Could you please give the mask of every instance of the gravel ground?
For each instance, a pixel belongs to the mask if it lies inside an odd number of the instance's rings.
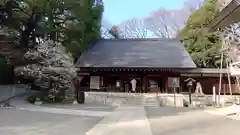
[[[1,109],[0,112],[0,134],[3,135],[64,135],[68,134],[73,135],[83,135],[95,125],[103,118],[101,117],[88,117],[84,116],[64,115],[59,114],[43,113],[37,112],[25,111],[14,109]]]
[[[117,119],[112,123],[108,123],[107,116],[103,117],[99,116],[87,116],[66,114],[41,112],[34,111],[28,110],[19,110],[20,107],[30,108],[35,106],[27,104],[26,102],[19,102],[22,101],[19,99],[14,101],[17,108],[0,108],[0,134],[3,135],[67,135],[65,134],[74,135],[88,135],[87,132],[103,121],[107,124],[113,126],[115,124],[119,124]],[[180,108],[160,107],[162,108],[145,107],[146,115],[147,119],[147,123],[149,123],[152,134],[145,134],[148,135],[213,135],[211,134],[222,135],[230,134],[233,135],[239,135],[240,120],[240,116],[234,116],[237,118],[231,118],[219,115],[215,115],[205,112],[201,109]],[[96,111],[110,112],[118,110],[114,107],[104,106],[102,105],[86,104],[83,105],[50,105],[44,106],[44,108],[48,107],[50,108],[52,107],[61,109],[72,110],[83,110],[88,111],[92,113],[100,113]],[[139,113],[138,111],[130,108],[131,112],[123,112],[120,114],[126,117],[124,118],[119,118],[126,123],[136,123],[131,120],[138,121],[135,117],[134,113]],[[110,134],[110,135],[121,135],[114,132]],[[126,127],[126,132],[129,131],[130,133],[130,129]],[[134,134],[134,131],[131,131],[131,134]],[[100,134],[103,135],[109,135],[109,134]],[[119,117],[117,115],[114,119]]]

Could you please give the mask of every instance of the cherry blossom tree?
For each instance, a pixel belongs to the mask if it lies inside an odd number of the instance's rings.
[[[25,53],[24,57],[30,64],[23,66],[16,67],[15,70],[16,75],[18,75],[24,77],[24,78],[34,80],[34,83],[39,86],[42,90],[43,96],[47,98],[54,99],[55,97],[59,97],[66,98],[66,92],[73,93],[72,83],[72,79],[76,76],[76,72],[77,70],[74,65],[73,63],[73,59],[70,54],[66,54],[65,47],[60,44],[50,40],[43,40],[39,45],[34,48],[30,49]]]

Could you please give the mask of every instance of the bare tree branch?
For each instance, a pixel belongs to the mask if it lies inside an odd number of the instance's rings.
[[[105,39],[109,39],[114,38],[109,32],[109,31],[112,27],[112,26],[107,20],[103,19],[101,29],[100,28],[101,33],[101,37]]]
[[[160,9],[157,11],[152,13],[149,17],[145,19],[145,24],[149,31],[153,32],[155,35],[161,38],[171,38],[176,36],[179,31],[183,28],[189,16],[200,7],[203,0],[199,0],[191,1],[193,0],[189,0],[184,3],[184,8],[176,10],[171,10],[169,11],[164,9]]]
[[[156,36],[163,38],[169,38],[174,37],[177,33],[178,31],[182,29],[183,25],[187,19],[185,16],[185,18],[178,13],[181,11],[167,11],[163,9],[161,9],[156,12],[152,13],[149,18],[145,19],[146,24],[148,29],[153,32]]]
[[[144,20],[138,19],[130,19],[132,20],[128,20],[124,22],[117,26],[118,30],[119,33],[122,38],[146,38],[146,37],[148,33],[148,31],[146,27],[145,28]]]
[[[187,14],[191,15],[192,13],[196,11],[196,9],[199,9],[202,5],[205,0],[188,0],[184,2],[184,6],[183,10],[185,10]]]
[[[240,51],[239,53],[240,46],[239,48],[240,42],[240,23],[237,23],[233,24],[225,28],[222,33],[222,41],[225,52],[225,54],[231,62],[239,62],[240,60]]]

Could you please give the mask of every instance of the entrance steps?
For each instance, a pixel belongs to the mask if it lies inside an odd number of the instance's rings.
[[[86,102],[92,102],[114,106],[150,106],[155,107],[159,106],[159,102],[157,100],[156,95],[146,96],[146,94],[132,93],[111,93],[93,92],[87,92],[86,97]]]
[[[157,100],[156,97],[152,97],[138,96],[135,97],[135,96],[131,97],[126,97],[123,101],[122,99],[121,105],[140,106],[145,106],[154,107],[158,107],[159,105]]]

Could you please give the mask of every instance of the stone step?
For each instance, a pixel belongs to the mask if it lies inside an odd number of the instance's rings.
[[[93,96],[86,99],[90,100],[92,100],[88,102],[95,102],[111,105],[125,105],[123,106],[127,105],[142,106],[154,106],[154,107],[159,105],[159,102],[156,97],[147,97],[139,95],[138,96],[132,95],[134,96],[128,96],[124,97],[118,96],[120,97],[114,96],[109,95],[107,96]]]
[[[126,101],[121,103],[126,105],[127,104],[132,105],[145,106],[158,106],[158,102],[156,101],[147,101],[140,100],[136,100],[132,101]]]

